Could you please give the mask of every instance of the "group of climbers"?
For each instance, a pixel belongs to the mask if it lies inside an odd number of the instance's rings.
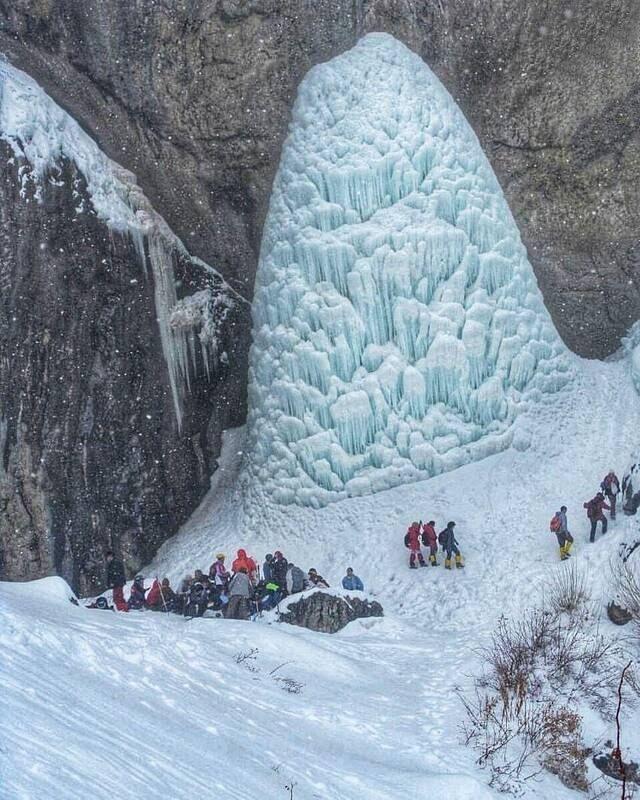
[[[180,613],[188,617],[202,616],[207,609],[218,611],[227,619],[249,619],[251,615],[275,608],[284,597],[298,593],[310,588],[329,588],[329,584],[313,567],[306,573],[298,566],[284,557],[281,551],[267,554],[261,572],[255,560],[243,549],[239,549],[229,572],[225,564],[225,554],[218,553],[207,574],[198,569],[183,579],[178,592],[173,591],[168,578],[155,578],[150,588],[145,588],[143,575],[135,575],[128,600],[124,600],[125,572],[123,563],[115,558],[112,551],[107,551],[107,582],[113,593],[114,607],[119,611],[151,609],[155,611]],[[342,580],[343,589],[364,591],[363,583],[350,566]],[[109,608],[106,598],[99,598],[91,607]]]
[[[603,535],[608,531],[608,520],[604,513],[605,510],[610,511],[611,520],[616,520],[616,505],[617,497],[620,492],[620,484],[614,470],[611,468],[600,484],[600,491],[590,500],[583,504],[590,524],[590,534],[589,539],[590,543],[594,543],[598,525],[600,521]],[[569,558],[574,539],[568,529],[567,512],[567,507],[563,505],[553,516],[550,523],[550,531],[556,534],[559,547],[561,561]]]
[[[452,566],[452,556],[455,556],[455,564],[457,568],[463,568],[464,564],[455,535],[456,522],[452,521],[448,522],[446,528],[436,535],[436,524],[433,519],[426,523],[414,522],[410,525],[404,538],[404,545],[410,550],[409,567],[413,569],[418,568],[418,564],[423,567],[428,566],[422,554],[421,544],[429,549],[429,563],[434,567],[438,566],[437,554],[439,545],[445,555],[444,567],[450,570]]]

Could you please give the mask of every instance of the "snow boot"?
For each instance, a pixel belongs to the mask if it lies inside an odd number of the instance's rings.
[[[464,564],[462,562],[462,556],[459,554],[455,556],[455,560],[456,568],[460,569],[464,568]]]
[[[427,563],[423,560],[425,559],[421,559],[420,562],[420,566],[422,567],[426,567],[427,565]]]
[[[432,557],[430,561],[432,567],[437,567],[439,564],[435,557]]]
[[[410,563],[409,566],[410,569],[417,569],[417,565],[414,563]]]
[[[447,558],[444,562],[445,568],[445,569],[450,570],[451,570],[451,560]]]

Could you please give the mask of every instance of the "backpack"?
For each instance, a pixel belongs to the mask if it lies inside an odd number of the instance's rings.
[[[550,522],[549,528],[551,532],[556,532],[560,531],[561,527],[561,521],[559,515],[555,514]]]
[[[404,541],[404,546],[408,548],[410,547],[409,533],[408,532],[405,534]]]
[[[438,543],[442,546],[444,546],[446,542],[447,532],[448,529],[445,529],[438,534]]]
[[[304,574],[300,567],[294,566],[291,571],[292,587],[292,592],[296,593],[302,591],[304,588]]]

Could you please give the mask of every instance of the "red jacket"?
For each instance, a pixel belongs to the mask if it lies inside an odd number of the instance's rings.
[[[597,496],[587,503],[583,503],[583,507],[587,510],[587,515],[589,519],[603,520],[603,509],[610,510],[610,506],[606,504],[603,498]]]
[[[423,527],[422,538],[424,545],[431,548],[437,546],[437,535],[435,530],[433,526],[424,523]]]
[[[146,605],[150,607],[157,605],[160,601],[161,597],[160,590],[160,585],[159,580],[155,579],[149,592],[146,598]]]
[[[419,525],[413,525],[409,527],[407,534],[408,538],[408,544],[411,549],[419,549],[420,545],[420,529]]]
[[[256,571],[256,563],[251,557],[247,556],[245,549],[239,549],[237,552],[237,556],[232,565],[232,572],[237,573],[243,566],[246,570],[250,577],[253,577]]]

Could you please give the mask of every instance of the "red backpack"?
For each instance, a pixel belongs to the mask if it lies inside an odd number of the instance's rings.
[[[561,521],[559,515],[555,514],[551,520],[549,527],[550,531],[555,533],[559,531],[561,527]]]

